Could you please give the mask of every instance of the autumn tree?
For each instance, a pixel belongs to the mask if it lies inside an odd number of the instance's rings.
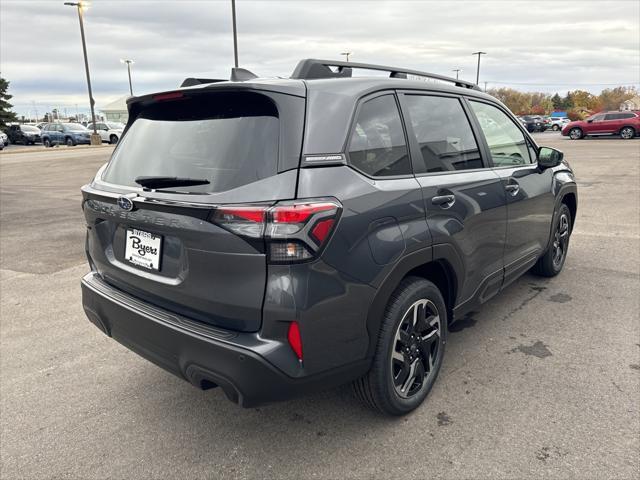
[[[529,94],[505,87],[497,89],[491,89],[488,93],[495,97],[507,106],[510,110],[516,114],[527,114],[531,108],[531,97]]]
[[[6,127],[8,122],[16,121],[15,113],[10,109],[14,106],[8,102],[13,96],[7,93],[9,85],[9,83],[5,78],[0,77],[0,130],[4,130]]]
[[[605,89],[600,93],[599,98],[601,105],[604,110],[618,110],[622,103],[638,95],[638,92],[635,87],[627,87],[622,86],[611,89]]]
[[[572,107],[579,109],[584,109],[588,110],[593,111],[601,109],[600,99],[596,96],[587,91],[581,90],[576,90],[571,92],[570,92],[572,100]]]

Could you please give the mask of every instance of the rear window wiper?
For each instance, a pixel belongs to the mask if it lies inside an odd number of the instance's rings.
[[[211,183],[206,179],[201,179],[182,177],[156,176],[140,176],[133,180],[144,188],[153,189],[161,189],[173,187],[180,187],[200,185],[205,185]]]

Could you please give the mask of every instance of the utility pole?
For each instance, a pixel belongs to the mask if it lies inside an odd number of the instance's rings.
[[[101,138],[97,132],[94,105],[95,103],[92,94],[88,60],[83,21],[83,11],[84,5],[82,1],[78,2],[65,2],[64,5],[77,7],[83,51],[85,67],[87,82],[91,113],[93,130],[93,134],[91,136],[91,145],[101,145],[102,143]]]
[[[489,82],[485,81],[484,82],[484,92],[488,91],[487,90],[487,83]]]
[[[131,65],[136,62],[132,61],[134,60],[126,59],[120,59],[120,62],[126,64],[127,66],[129,85],[130,91],[130,95],[133,96],[132,86],[131,73]]]
[[[479,85],[479,77],[480,65],[480,61],[481,55],[486,55],[487,53],[488,52],[478,51],[479,52],[475,52],[471,55],[478,55],[477,68],[476,85]]]
[[[237,34],[236,19],[236,15],[235,0],[231,0],[232,8],[232,16],[233,30],[234,52],[234,64],[237,69],[239,65],[238,56]]]
[[[452,71],[456,73],[456,80],[460,79],[459,78],[459,72],[462,70],[460,69],[453,69]]]
[[[346,57],[346,61],[349,62],[349,56],[353,54],[353,52],[344,52],[339,55],[344,56]]]
[[[35,101],[32,100],[33,110],[34,108],[36,119],[36,123],[40,122],[39,121],[38,116],[38,111],[36,106]]]

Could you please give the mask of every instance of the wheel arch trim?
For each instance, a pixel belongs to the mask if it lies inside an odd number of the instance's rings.
[[[450,291],[442,292],[450,314],[452,312],[456,303],[459,286],[458,282],[460,278],[464,278],[463,262],[453,246],[449,244],[438,244],[412,252],[400,259],[380,282],[377,286],[377,291],[369,307],[366,324],[369,338],[369,345],[367,351],[367,357],[372,358],[375,351],[376,345],[386,306],[391,296],[403,279],[412,273],[422,268],[426,268],[433,265],[444,270]]]

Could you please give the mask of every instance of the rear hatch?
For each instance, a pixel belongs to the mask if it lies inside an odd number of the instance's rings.
[[[281,200],[294,198],[304,122],[305,96],[268,90],[257,90],[228,84],[211,88],[188,89],[138,99],[129,106],[130,118],[125,132],[110,161],[98,174],[91,184],[83,187],[83,207],[87,223],[87,253],[92,266],[108,283],[143,300],[166,309],[213,325],[240,331],[257,331],[260,327],[267,268],[263,236],[261,222],[253,222],[255,213]]]

